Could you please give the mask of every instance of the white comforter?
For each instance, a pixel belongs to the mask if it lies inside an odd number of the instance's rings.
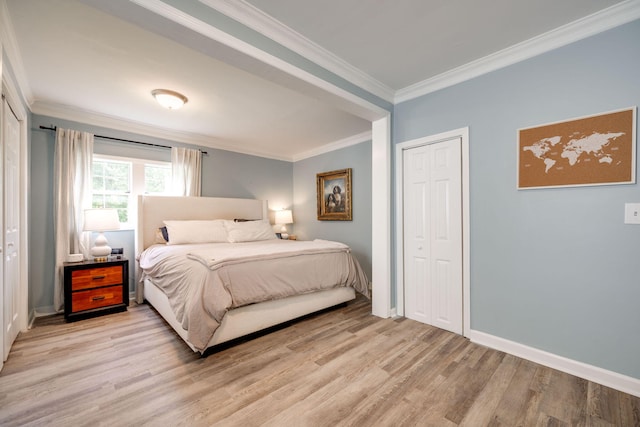
[[[351,286],[368,297],[368,280],[347,246],[340,243],[327,241],[290,241],[277,239],[258,242],[236,243],[218,243],[183,245],[154,245],[143,252],[139,258],[143,281],[147,277],[166,294],[177,319],[188,332],[188,339],[198,350],[203,351],[226,313],[230,309],[244,305],[342,286]]]

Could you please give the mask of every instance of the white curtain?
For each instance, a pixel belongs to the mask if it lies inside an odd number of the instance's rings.
[[[174,194],[178,196],[201,196],[201,150],[178,147],[172,147],[171,152],[172,174],[172,189]]]
[[[83,210],[91,207],[92,177],[92,160],[94,140],[93,134],[79,131],[57,128],[54,158],[54,222],[56,241],[56,272],[54,286],[54,309],[60,310],[64,303],[63,270],[62,266],[68,254],[75,253],[83,253],[86,259],[89,255],[90,239],[90,233],[83,231]]]

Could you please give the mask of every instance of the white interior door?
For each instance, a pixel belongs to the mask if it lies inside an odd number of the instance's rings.
[[[445,141],[403,150],[403,235],[405,303],[405,315],[412,319],[457,333],[462,334],[463,320],[462,245],[462,178],[461,138],[454,138]]]
[[[11,346],[19,332],[20,266],[20,123],[5,100],[3,108],[4,181],[4,295],[4,349],[3,360],[6,360]]]
[[[0,330],[0,350],[2,350],[2,357],[0,357],[0,370],[2,369],[4,360],[6,360],[6,354],[8,354],[8,349],[5,354],[5,338],[6,335],[4,325],[4,290],[5,286],[4,273],[4,228],[0,234],[0,319],[2,323],[2,327]],[[4,210],[3,206],[4,196],[4,179],[2,155],[4,151],[4,111],[7,106],[4,100],[0,106],[0,227],[3,227],[4,222],[3,219]]]

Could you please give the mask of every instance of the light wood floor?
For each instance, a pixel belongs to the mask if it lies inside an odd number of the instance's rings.
[[[353,304],[303,319],[287,327],[219,351],[202,359],[191,351],[149,306],[131,306],[128,312],[67,324],[59,316],[45,321],[18,337],[0,376],[0,425],[119,426],[147,425],[298,426],[457,426],[640,426],[640,399],[506,354],[476,345],[459,336],[408,320],[379,319],[370,315],[370,303],[360,298]]]

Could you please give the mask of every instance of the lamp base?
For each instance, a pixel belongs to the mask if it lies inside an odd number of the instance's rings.
[[[93,246],[90,251],[91,255],[96,258],[105,257],[111,254],[111,248],[108,244],[106,237],[105,238],[104,233],[100,232],[96,238]]]
[[[288,232],[286,227],[287,226],[283,224],[281,228],[281,238],[287,240],[289,237]]]

